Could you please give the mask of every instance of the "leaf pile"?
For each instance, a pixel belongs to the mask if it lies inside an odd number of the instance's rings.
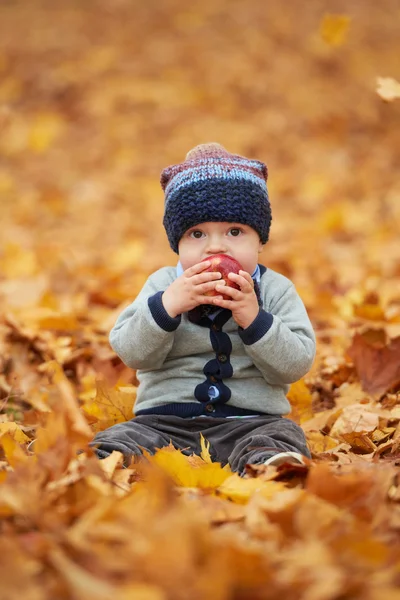
[[[328,13],[324,3],[294,4],[213,0],[132,3],[128,0],[88,0],[83,3],[24,0],[0,5],[0,600],[109,600],[251,599],[324,600],[399,598],[400,464],[400,214],[399,41],[394,0],[353,4],[348,12]],[[138,383],[134,372],[122,364],[109,347],[108,333],[121,309],[135,297],[151,271],[176,261],[162,227],[163,199],[158,176],[164,167],[182,160],[191,146],[217,140],[231,151],[267,162],[274,226],[260,261],[292,279],[306,305],[317,334],[318,356],[308,376],[290,387],[291,417],[303,426],[313,455],[305,466],[250,466],[244,479],[211,460],[206,439],[200,456],[188,456],[168,447],[124,469],[118,452],[99,462],[86,445],[96,432],[131,417]]]

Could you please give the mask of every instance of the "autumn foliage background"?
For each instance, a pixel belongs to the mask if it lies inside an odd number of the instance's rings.
[[[399,6],[396,0],[292,3],[230,0],[168,1],[89,0],[82,2],[20,1],[0,5],[0,558],[0,599],[104,599],[123,600],[283,598],[287,600],[399,599],[400,461],[400,193]],[[176,262],[162,227],[163,199],[158,177],[164,166],[181,161],[190,147],[209,141],[221,142],[230,151],[266,161],[274,223],[261,262],[293,279],[318,333],[318,355],[311,373],[290,389],[294,418],[305,429],[314,458],[305,467],[251,468],[242,479],[210,461],[205,439],[201,457],[187,457],[168,447],[143,464],[122,469],[118,453],[100,462],[89,452],[78,454],[95,432],[130,417],[136,389],[135,373],[124,367],[108,345],[108,333],[123,306],[133,299],[152,270]],[[27,446],[37,438],[34,453]]]

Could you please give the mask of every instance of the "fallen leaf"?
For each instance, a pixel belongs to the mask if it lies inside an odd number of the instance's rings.
[[[344,408],[341,412],[340,416],[337,418],[330,431],[330,435],[333,437],[339,437],[345,433],[360,432],[371,432],[379,426],[379,414],[369,411],[363,404],[354,404]]]
[[[291,404],[294,418],[297,422],[302,423],[313,417],[312,404],[312,396],[303,379],[300,380],[291,385],[287,397]]]
[[[106,382],[98,380],[96,383],[95,397],[91,397],[91,394],[86,394],[84,403],[82,408],[86,415],[93,418],[93,430],[97,432],[105,429],[115,424],[128,421],[134,417],[133,408],[136,397],[136,387],[132,386],[122,386],[116,385],[113,389],[109,388]]]
[[[369,437],[365,433],[353,431],[349,433],[341,433],[340,438],[345,442],[349,444],[354,452],[362,454],[369,454],[376,451],[377,447]]]
[[[384,101],[391,102],[400,97],[400,83],[394,79],[388,77],[384,78],[379,76],[377,79],[377,93]]]
[[[263,498],[270,498],[275,494],[285,489],[285,484],[273,481],[263,481],[257,478],[246,479],[234,474],[229,477],[220,485],[216,491],[218,495],[233,501],[239,504],[246,504],[255,493],[261,494]]]
[[[340,46],[345,42],[348,32],[350,24],[350,18],[345,15],[340,15],[326,14],[323,19],[320,26],[320,33],[323,40],[328,44],[334,46]]]
[[[22,431],[21,426],[14,422],[0,422],[0,437],[5,433],[9,433],[14,440],[19,443],[26,443],[30,441],[30,438]]]
[[[223,469],[219,463],[209,463],[202,460],[190,461],[191,457],[185,455],[180,451],[170,445],[160,449],[152,456],[147,453],[145,455],[150,463],[154,464],[161,468],[170,475],[177,485],[188,487],[198,487],[202,489],[217,489],[231,474],[230,468],[226,465]]]
[[[362,334],[356,334],[353,339],[350,347],[347,352],[354,362],[357,373],[361,380],[364,390],[371,394],[378,395],[389,391],[392,387],[400,382],[400,338],[395,338],[388,343],[380,341],[375,342],[371,342],[368,336],[369,332]]]

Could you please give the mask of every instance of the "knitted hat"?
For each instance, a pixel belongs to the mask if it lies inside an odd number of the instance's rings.
[[[165,193],[165,210],[163,223],[172,249],[178,253],[178,244],[184,232],[194,225],[206,222],[234,222],[249,225],[259,234],[262,244],[268,241],[271,219],[271,212],[266,182],[268,175],[266,164],[230,153],[218,143],[210,143],[197,146],[188,152],[184,162],[167,167],[161,174],[161,185]]]

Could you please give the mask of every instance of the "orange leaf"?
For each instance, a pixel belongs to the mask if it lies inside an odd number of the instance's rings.
[[[320,33],[323,40],[327,43],[333,46],[339,46],[344,43],[347,35],[350,23],[350,17],[343,15],[333,15],[329,14],[324,16],[320,28]]]
[[[376,332],[372,332],[372,341],[369,337],[369,331],[362,334],[356,334],[353,339],[352,344],[347,352],[350,357],[353,361],[358,375],[362,383],[363,389],[370,394],[382,394],[388,391],[396,384],[400,382],[400,337],[394,339],[387,345],[384,332],[380,331],[382,335],[375,342]]]

